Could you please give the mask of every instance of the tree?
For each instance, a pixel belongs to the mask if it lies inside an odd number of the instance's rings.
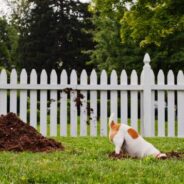
[[[121,35],[123,43],[127,43],[132,40],[141,48],[146,51],[150,52],[153,62],[153,68],[157,71],[161,68],[168,72],[168,69],[173,69],[176,71],[183,68],[184,70],[184,48],[183,44],[184,38],[184,17],[183,12],[184,6],[184,2],[179,0],[159,0],[155,1],[141,0],[137,0],[135,4],[131,7],[130,11],[126,11],[121,21],[122,26],[121,29]]]
[[[15,65],[16,59],[16,51],[18,42],[18,38],[17,31],[13,25],[9,24],[5,18],[1,17],[0,18],[0,66],[4,68],[9,69]]]
[[[94,39],[96,43],[95,49],[91,51],[91,59],[90,63],[96,63],[99,69],[106,69],[109,73],[113,68],[120,72],[122,69],[126,69],[128,72],[132,70],[132,68],[136,69],[140,72],[142,65],[142,60],[143,54],[139,48],[139,47],[135,45],[133,41],[126,42],[126,44],[122,43],[121,36],[121,24],[120,22],[124,13],[127,11],[127,7],[126,3],[129,1],[115,0],[106,0],[102,1],[98,0],[93,0],[90,9],[93,14],[93,22],[96,28],[94,32]]]
[[[78,70],[84,68],[86,60],[89,60],[89,56],[83,51],[93,48],[93,44],[91,35],[90,30],[92,26],[90,19],[91,14],[87,11],[88,3],[82,3],[78,0],[57,0],[59,1],[51,0],[27,0],[27,5],[24,0],[23,14],[27,16],[19,16],[22,14],[15,14],[14,22],[19,22],[20,39],[19,40],[19,58],[21,67],[26,68],[29,72],[32,68],[36,68],[39,72],[44,68],[48,71],[54,68],[57,69],[64,68],[70,70],[74,68]]]

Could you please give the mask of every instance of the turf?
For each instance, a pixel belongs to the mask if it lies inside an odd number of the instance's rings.
[[[130,184],[134,183],[138,184],[151,183],[163,183],[171,184],[175,183],[180,184],[184,184],[184,159],[178,160],[174,159],[168,160],[156,160],[150,157],[139,160],[132,159],[120,160],[113,160],[108,157],[108,154],[113,151],[113,145],[109,143],[107,138],[98,137],[96,138],[86,137],[74,138],[68,137],[66,138],[57,138],[58,142],[60,140],[65,147],[65,152],[43,153],[30,153],[26,152],[20,153],[0,152],[0,183],[5,184],[13,183],[17,184],[32,183],[37,183],[52,184],[58,183],[68,184],[66,183],[92,184],[101,183],[108,184],[114,183],[119,184]],[[161,150],[166,151],[184,151],[184,139],[174,138],[149,138],[148,140]]]

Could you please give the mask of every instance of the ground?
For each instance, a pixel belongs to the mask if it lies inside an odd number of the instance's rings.
[[[108,154],[113,151],[113,145],[109,143],[107,138],[97,137],[98,138],[85,137],[75,138],[67,137],[55,138],[65,146],[65,151],[61,152],[47,153],[30,153],[26,152],[20,153],[0,152],[0,183],[5,184],[13,183],[17,184],[32,183],[40,183],[49,184],[61,183],[97,184],[95,183],[103,184],[114,183],[119,184],[134,183],[138,184],[151,183],[184,184],[184,159],[176,160],[177,159],[163,160],[156,160],[150,157],[138,160],[134,159],[114,160],[109,158]],[[184,151],[184,139],[174,138],[149,138],[148,140],[161,150],[166,151]]]

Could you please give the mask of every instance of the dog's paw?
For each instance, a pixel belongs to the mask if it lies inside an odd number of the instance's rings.
[[[166,159],[167,157],[168,156],[164,153],[159,153],[161,154],[158,154],[156,158],[161,159]]]

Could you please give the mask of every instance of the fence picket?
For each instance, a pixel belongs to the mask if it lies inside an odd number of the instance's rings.
[[[30,125],[34,127],[35,129],[37,126],[37,91],[35,90],[31,90],[30,93]],[[30,84],[35,84],[36,86],[37,82],[37,74],[35,69],[34,68],[31,72],[30,77]]]
[[[27,122],[27,90],[23,89],[25,90],[21,90],[20,93],[20,118],[25,122]],[[27,84],[27,73],[25,69],[24,68],[21,72],[20,77],[20,84]]]
[[[177,108],[178,124],[178,137],[184,137],[184,113],[183,109],[184,103],[184,90],[182,91],[178,91],[177,94]],[[180,85],[184,85],[184,75],[182,71],[179,71],[177,77],[177,84]]]
[[[161,137],[165,136],[165,92],[161,90],[159,91],[158,92],[158,98],[157,102],[158,110],[157,108],[158,112],[158,136]],[[158,74],[158,78],[157,81],[158,85],[164,85],[165,83],[164,74],[162,70],[160,70]]]
[[[174,137],[175,133],[175,106],[174,91],[168,91],[167,99],[169,100],[167,100],[168,104],[168,114],[167,112],[168,116],[168,136],[173,137]],[[168,72],[167,79],[167,84],[170,85],[174,85],[174,75],[172,71],[171,70]]]
[[[57,134],[57,91],[55,90],[51,90],[50,93],[50,136],[56,136]],[[51,80],[50,83],[54,85],[55,84],[56,86],[57,82],[57,75],[55,70],[53,70],[51,71],[50,80]]]
[[[121,101],[120,105],[121,104],[120,110],[121,114],[120,112],[121,116],[120,114],[121,118],[121,123],[127,124],[128,122],[128,108],[127,91],[121,91],[120,94]],[[126,86],[127,84],[127,75],[125,70],[124,69],[121,73],[120,80],[120,85],[122,85]]]
[[[110,95],[110,113],[114,113],[114,118],[115,122],[117,122],[118,110],[117,112],[118,105],[117,101],[118,95],[117,91],[111,90]],[[117,76],[117,74],[115,70],[114,69],[111,73],[110,80],[110,84],[113,85],[118,85]]]
[[[70,93],[70,135],[74,137],[78,136],[77,135],[77,126],[78,128],[77,123],[77,107],[79,104],[78,105],[77,91],[73,90]],[[74,85],[77,85],[77,74],[75,70],[72,70],[70,78],[70,83]]]
[[[93,90],[95,91],[90,91],[90,109],[88,106],[88,110],[90,115],[90,135],[92,136],[96,136],[97,134],[97,91]],[[92,70],[90,77],[90,85],[96,85],[97,83],[97,75],[95,70]]]
[[[47,90],[41,90],[40,93],[40,131],[45,137],[47,134]],[[47,74],[45,70],[42,70],[41,75],[40,83],[43,84],[47,84]]]
[[[10,90],[10,112],[16,113],[17,115],[17,90]],[[17,84],[17,73],[15,69],[14,68],[11,72],[10,77],[10,84]]]
[[[141,121],[140,133],[143,135],[145,135],[145,131],[144,133],[145,128],[144,125],[145,127],[144,122],[144,104],[143,91],[141,91],[140,94],[140,123]],[[143,84],[144,76],[144,69],[141,73],[140,79],[141,83],[142,84]]]
[[[83,90],[79,93],[81,94],[80,99],[81,103],[80,108],[80,136],[86,136],[87,134],[87,91]],[[87,85],[87,74],[85,70],[83,70],[80,77],[80,84],[83,85]]]
[[[151,60],[149,55],[150,54],[146,53],[143,60],[144,64],[143,70],[141,76],[141,85],[143,85],[143,91],[141,94],[142,104],[142,108],[144,115],[142,121],[143,119],[142,126],[142,135],[145,136],[149,137],[153,135],[152,124],[152,120],[153,116],[152,111],[153,109],[152,104],[153,96],[154,96],[152,92],[151,86],[153,82],[152,71],[150,64]]]
[[[154,105],[155,99],[155,91],[151,91],[151,104],[152,110],[151,108],[152,119],[150,124],[151,128],[150,136],[153,137],[151,136],[155,136],[156,132],[155,131],[155,109]],[[154,85],[155,83],[155,78],[153,70],[151,70],[150,77],[150,81],[151,85]]]
[[[107,136],[107,91],[100,91],[100,135],[103,136]],[[107,74],[105,70],[103,70],[100,77],[100,84],[103,85],[107,85]]]
[[[138,121],[137,123],[138,119],[138,92],[136,91],[131,91],[130,96],[131,94],[131,114],[130,112],[131,116],[131,126],[136,130],[138,130],[138,124],[137,126]],[[137,85],[138,83],[138,79],[137,74],[135,70],[133,70],[131,74],[131,85]]]
[[[3,114],[5,115],[7,112],[7,90],[5,89],[1,89],[0,92],[0,115]],[[0,84],[7,84],[7,74],[5,69],[4,68],[1,72],[0,77]]]
[[[60,93],[60,135],[62,136],[66,136],[67,134],[67,119],[68,121],[67,116],[67,102],[68,90],[66,89],[61,92]],[[61,85],[66,85],[68,83],[68,79],[67,75],[66,70],[63,70],[60,77]]]

